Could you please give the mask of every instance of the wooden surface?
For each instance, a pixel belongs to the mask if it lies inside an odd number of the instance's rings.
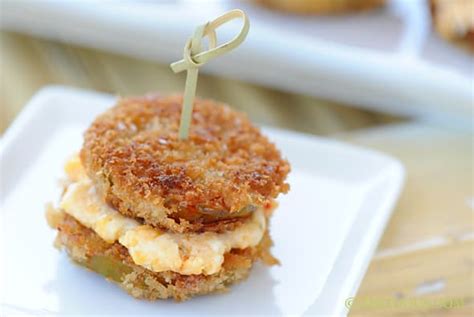
[[[473,137],[471,133],[451,131],[419,124],[403,124],[396,126],[366,130],[356,133],[346,133],[340,138],[350,142],[383,151],[401,160],[406,168],[406,183],[400,199],[360,288],[357,296],[364,299],[394,298],[399,300],[418,299],[422,303],[431,299],[462,299],[463,307],[449,310],[432,307],[421,309],[412,304],[407,307],[395,309],[360,309],[353,307],[352,316],[380,316],[382,312],[388,316],[474,316],[474,278],[473,274],[474,262],[474,202],[473,181],[474,177],[473,164]]]
[[[406,186],[355,299],[364,305],[354,304],[350,316],[412,316],[468,316],[474,314],[474,292],[473,285],[474,249],[473,136],[470,132],[451,131],[447,129],[418,123],[408,123],[401,118],[360,110],[305,96],[290,94],[231,80],[201,75],[198,84],[198,95],[225,101],[248,114],[256,122],[304,132],[325,135],[387,152],[404,162],[407,173]],[[184,75],[174,75],[167,66],[106,53],[0,31],[0,66],[1,70],[0,95],[0,132],[5,129],[28,100],[38,89],[47,84],[62,84],[98,90],[121,95],[141,94],[158,90],[163,93],[180,92],[184,84]],[[453,298],[462,301],[462,307],[450,309],[439,308],[427,300],[448,300]]]

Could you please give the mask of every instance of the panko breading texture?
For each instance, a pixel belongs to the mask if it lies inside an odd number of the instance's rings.
[[[91,230],[85,227],[69,215],[62,214],[54,225],[58,230],[56,241],[56,247],[65,248],[71,258],[80,264],[96,272],[105,276],[108,280],[116,283],[134,297],[150,300],[172,298],[179,301],[188,299],[193,296],[225,291],[229,285],[247,277],[253,262],[259,259],[270,266],[279,262],[270,255],[269,250],[272,243],[267,233],[258,246],[241,250],[236,249],[226,254],[222,270],[212,275],[183,275],[169,271],[156,273],[134,264],[126,248],[118,243],[108,244]]]
[[[177,139],[182,100],[181,96],[162,97],[158,95],[120,100],[117,105],[98,117],[86,132],[81,155],[81,160],[88,174],[105,200],[126,216],[143,219],[145,223],[177,232],[230,229],[259,206],[268,207],[279,194],[287,192],[290,186],[284,181],[290,169],[288,162],[282,158],[278,150],[245,116],[220,103],[199,99],[195,101],[189,137],[186,141]]]

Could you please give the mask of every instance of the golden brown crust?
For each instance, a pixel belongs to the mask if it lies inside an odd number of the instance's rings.
[[[358,11],[370,9],[382,6],[385,2],[385,0],[340,0],[336,1],[332,0],[256,0],[260,3],[271,8],[292,13],[303,14],[336,14],[354,11]]]
[[[257,206],[268,204],[280,193],[287,192],[289,187],[285,180],[290,168],[288,162],[282,159],[276,147],[252,125],[246,116],[216,102],[199,99],[195,101],[189,139],[184,141],[179,140],[177,135],[182,100],[182,96],[148,96],[120,100],[117,105],[97,118],[86,132],[84,144],[81,153],[81,160],[89,176],[103,195],[104,199],[125,215],[142,219],[145,223],[177,232],[230,229],[239,222],[239,218],[247,216]]]
[[[156,273],[134,264],[126,248],[118,243],[108,244],[95,233],[82,225],[70,216],[65,214],[57,225],[58,233],[56,243],[58,247],[65,248],[71,258],[80,264],[107,277],[107,279],[118,284],[130,294],[135,297],[150,300],[170,298],[177,300],[186,300],[193,296],[225,291],[227,286],[235,282],[243,279],[247,276],[254,261],[261,259],[269,265],[278,263],[269,252],[271,241],[267,233],[263,240],[257,247],[240,250],[235,249],[225,255],[225,260],[221,271],[212,275],[182,275],[171,271]],[[102,268],[97,266],[98,260],[102,261]],[[110,268],[104,267],[104,263],[114,267]]]
[[[470,0],[431,0],[430,2],[434,25],[438,33],[444,38],[471,50],[474,53],[474,1]]]

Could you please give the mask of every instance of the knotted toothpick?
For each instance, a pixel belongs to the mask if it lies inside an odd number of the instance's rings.
[[[205,64],[211,59],[226,53],[240,45],[246,37],[249,30],[249,21],[247,16],[243,11],[236,9],[226,13],[212,21],[197,27],[192,37],[187,41],[185,46],[182,60],[175,62],[170,65],[174,73],[177,73],[186,70],[187,72],[179,131],[179,139],[187,139],[192,116],[192,109],[196,91],[198,72],[199,67]],[[217,39],[215,30],[223,24],[237,18],[242,18],[243,25],[238,35],[229,41],[216,47]],[[201,51],[202,45],[201,41],[206,35],[209,40],[209,49],[205,51]]]

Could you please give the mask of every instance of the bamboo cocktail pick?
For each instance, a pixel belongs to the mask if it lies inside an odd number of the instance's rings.
[[[179,138],[183,140],[188,138],[190,123],[191,123],[193,103],[195,97],[199,67],[205,64],[211,59],[226,53],[240,45],[245,39],[249,30],[249,21],[247,16],[243,11],[236,9],[228,12],[224,14],[212,21],[197,27],[192,37],[187,41],[185,46],[182,60],[175,62],[170,65],[172,70],[176,73],[187,70],[187,74],[184,93],[183,103],[181,113],[179,132]],[[217,38],[215,30],[223,24],[237,18],[243,19],[243,25],[238,35],[231,40],[216,47]],[[201,39],[206,36],[209,38],[209,49],[206,51],[201,51],[202,46]]]

